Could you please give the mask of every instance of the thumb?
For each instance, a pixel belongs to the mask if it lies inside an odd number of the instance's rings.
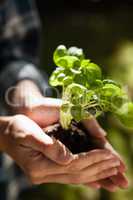
[[[40,130],[37,131],[36,134],[31,135],[30,141],[30,145],[33,149],[38,151],[42,153],[45,156],[51,160],[57,163],[58,164],[65,165],[69,163],[73,160],[73,156],[71,152],[59,141],[55,139],[50,137],[47,134],[46,135],[40,127]]]
[[[82,123],[86,129],[87,130],[90,132],[88,133],[92,135],[92,136],[100,139],[101,138],[104,142],[105,140],[106,132],[103,130],[97,121],[94,117],[92,117],[89,119],[83,120]]]
[[[39,99],[37,103],[37,104],[32,107],[32,111],[31,109],[28,113],[28,116],[39,125],[43,128],[50,125],[55,123],[59,121],[60,113],[60,109],[62,102],[60,99],[50,98],[44,97],[40,99]]]

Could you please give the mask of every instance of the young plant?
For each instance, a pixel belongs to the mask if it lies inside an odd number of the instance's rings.
[[[57,47],[54,53],[53,59],[57,67],[55,71],[51,74],[50,81],[51,86],[62,86],[62,95],[63,103],[61,107],[60,114],[60,120],[61,124],[64,129],[69,129],[72,120],[79,122],[84,119],[88,119],[92,116],[97,117],[105,112],[110,112],[117,116],[122,123],[129,128],[133,128],[133,103],[129,99],[126,93],[122,87],[116,82],[112,80],[108,79],[103,79],[101,70],[99,66],[91,61],[90,59],[86,59],[82,49],[76,47],[72,47],[68,49],[65,46],[61,45]]]

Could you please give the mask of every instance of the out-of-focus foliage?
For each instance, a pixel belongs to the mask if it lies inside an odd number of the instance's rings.
[[[49,74],[55,67],[53,63],[51,62],[54,49],[60,44],[65,44],[68,46],[79,46],[85,49],[85,54],[90,58],[103,67],[104,74],[110,78],[114,79],[117,81],[122,82],[128,90],[133,99],[133,28],[132,24],[133,20],[133,6],[128,5],[128,3],[123,4],[119,3],[117,5],[115,0],[114,3],[105,6],[100,4],[96,4],[91,7],[84,4],[81,9],[77,9],[73,8],[66,10],[62,8],[58,10],[56,8],[50,12],[50,9],[44,17],[44,26],[42,46],[43,46],[42,53],[42,65]],[[35,189],[34,192],[28,192],[28,197],[23,198],[21,199],[40,200],[44,199],[47,200],[116,200],[132,200],[133,196],[133,136],[132,131],[124,128],[115,120],[110,115],[106,116],[99,120],[103,126],[107,131],[109,140],[115,148],[121,155],[124,159],[127,165],[127,172],[130,182],[130,187],[126,190],[119,190],[114,193],[109,193],[105,191],[96,191],[82,187],[74,187],[72,186],[48,184]],[[74,7],[79,7],[76,3]]]
[[[21,196],[20,200],[44,200],[42,199],[47,200],[95,200],[93,199],[98,200],[99,198],[100,192],[95,192],[95,191],[82,186],[63,185],[60,184],[46,184],[42,186],[40,186],[38,187],[27,191],[27,190],[24,191],[21,195]]]

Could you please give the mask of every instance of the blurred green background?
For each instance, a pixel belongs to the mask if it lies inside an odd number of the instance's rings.
[[[38,0],[38,6],[43,26],[42,30],[41,55],[41,67],[50,75],[52,70],[55,69],[52,59],[52,55],[55,48],[60,44],[64,44],[67,46],[77,46],[84,49],[86,56],[101,66],[105,75],[122,83],[127,89],[132,99],[133,97],[133,25],[132,27],[133,19],[133,6],[132,1],[102,1],[97,0],[91,1],[84,0],[70,1],[54,1],[50,0],[45,2],[44,6],[42,0]],[[22,193],[20,199],[25,200],[69,200],[133,200],[133,131],[126,129],[115,119],[111,115],[106,115],[99,119],[102,125],[108,133],[108,139],[116,150],[121,154],[127,165],[127,173],[130,183],[129,189],[125,190],[119,190],[114,193],[110,193],[103,190],[96,191],[85,187],[78,187],[67,185],[47,184],[36,187],[27,193],[26,191]]]

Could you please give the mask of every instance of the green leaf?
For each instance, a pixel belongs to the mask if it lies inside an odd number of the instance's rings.
[[[92,63],[88,60],[83,60],[81,63],[81,69],[80,69],[85,76],[86,76],[86,80],[91,84],[93,84],[94,81],[102,78],[101,70],[99,66],[93,63]]]
[[[65,46],[63,45],[61,45],[57,47],[54,53],[53,58],[53,59],[56,65],[58,59],[61,57],[62,57],[66,55],[67,55],[67,50]]]
[[[73,83],[73,78],[70,76],[68,76],[63,79],[63,83],[64,87],[65,87]]]
[[[104,86],[106,84],[112,84],[117,86],[121,88],[121,85],[115,81],[110,79],[104,79],[103,82]]]
[[[128,102],[128,103],[123,104],[121,108],[118,110],[117,109],[117,113],[116,113],[118,117],[122,123],[124,125],[129,128],[133,128],[133,103],[132,102]]]
[[[80,49],[76,47],[70,47],[68,50],[68,55],[73,56],[75,56],[81,60],[85,59],[84,58],[84,56],[83,49]]]
[[[117,96],[115,95],[121,96],[122,95],[122,91],[118,86],[111,84],[105,84],[100,91],[101,96],[106,97],[104,98],[108,98],[109,97],[111,101],[112,96]]]
[[[73,56],[62,56],[64,57],[60,57],[57,59],[56,60],[55,64],[59,67],[67,68],[71,68],[78,69],[80,66],[80,61],[77,57]]]
[[[81,95],[84,95],[86,91],[86,88],[78,84],[73,83],[71,84],[67,87],[66,88],[64,91],[63,98],[64,100],[69,99],[71,102],[72,100],[72,98],[77,96],[77,97]]]
[[[72,47],[67,50],[65,46],[61,45],[55,50],[54,55],[54,61],[57,67],[55,71],[52,74],[50,78],[50,84],[53,86],[62,86],[62,94],[63,104],[60,111],[60,121],[63,128],[68,129],[70,126],[72,119],[78,122],[84,119],[88,118],[92,115],[96,117],[105,112],[111,112],[115,114],[121,121],[125,125],[129,127],[133,127],[133,103],[130,102],[126,93],[118,83],[113,80],[108,79],[102,80],[102,73],[100,68],[97,64],[93,63],[88,59],[85,59],[84,55],[83,50],[76,47]]]
[[[70,112],[71,107],[70,103],[66,103],[65,100],[62,106],[61,105],[60,114],[60,122],[62,126],[64,129],[68,129],[70,126],[72,118],[71,111]]]
[[[73,79],[76,84],[79,84],[88,88],[90,87],[90,85],[87,78],[85,74],[83,74],[80,70],[80,73],[79,74],[75,74],[74,79]]]
[[[123,103],[124,103],[128,100],[127,96],[123,90],[119,87],[118,86],[111,83],[110,83],[105,84],[100,90],[99,93],[101,101],[103,101],[103,104],[102,102],[105,111],[109,111],[114,112],[120,107],[121,107]]]
[[[52,74],[49,80],[50,85],[53,86],[62,86],[63,84],[63,80],[66,75],[65,72],[66,71],[62,68],[56,68],[56,69]]]
[[[95,89],[103,87],[103,81],[102,80],[98,80],[98,79],[94,81],[92,86],[94,90]]]
[[[74,119],[78,122],[81,120],[82,120],[82,109],[81,105],[73,105],[71,108],[71,114]]]

